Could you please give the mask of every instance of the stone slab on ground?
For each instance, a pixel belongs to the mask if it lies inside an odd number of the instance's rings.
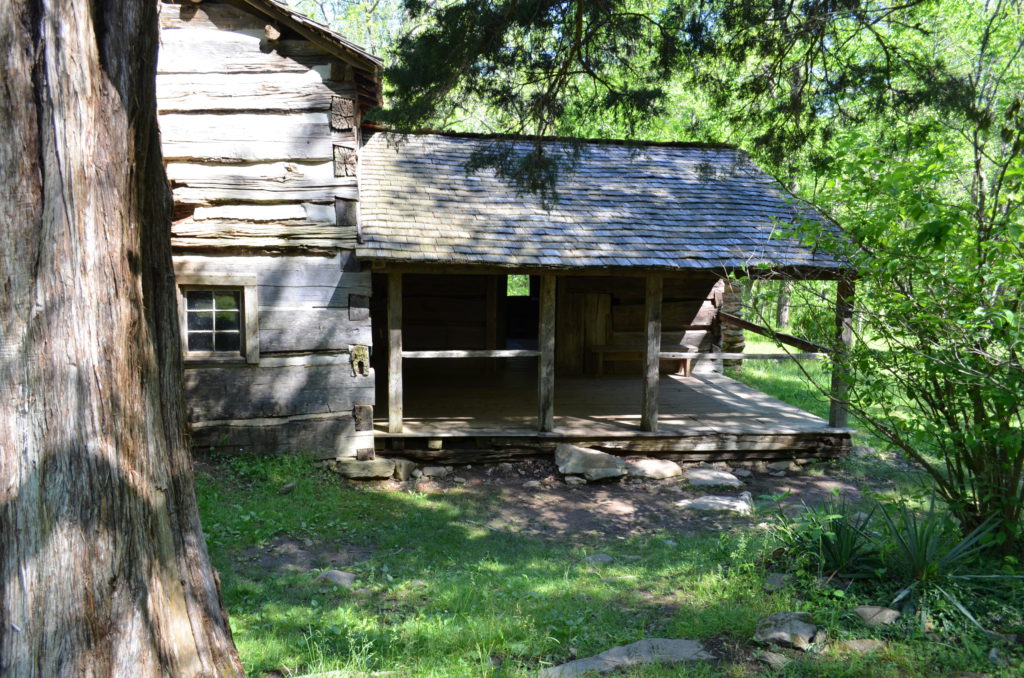
[[[327,582],[343,588],[351,588],[355,583],[357,578],[355,574],[338,570],[332,569],[323,572],[315,578],[317,582]]]
[[[335,471],[346,478],[359,479],[382,479],[389,478],[393,475],[395,468],[395,461],[391,459],[378,458],[371,460],[360,461],[356,460],[340,460],[336,462]]]
[[[630,477],[634,478],[656,480],[666,479],[682,475],[682,468],[675,462],[670,460],[660,459],[637,459],[626,461]]]
[[[890,608],[878,606],[865,606],[857,606],[853,611],[865,624],[872,627],[877,626],[889,625],[895,623],[901,615],[899,611]]]
[[[758,621],[754,637],[756,641],[771,645],[806,650],[814,640],[818,630],[812,622],[812,614],[805,612],[778,612],[767,616]]]
[[[709,652],[697,641],[685,639],[673,639],[651,638],[612,648],[595,656],[576,660],[557,666],[542,669],[537,675],[542,678],[574,678],[588,671],[604,674],[643,664],[659,663],[666,664],[716,659],[714,655]]]
[[[675,502],[675,506],[685,510],[704,512],[730,512],[748,516],[752,510],[752,503],[749,493],[745,492],[738,497],[709,495],[691,499],[686,499]]]
[[[555,461],[561,473],[567,475],[582,475],[589,481],[621,477],[628,474],[629,470],[625,461],[616,456],[595,450],[566,443],[558,443],[555,452]]]
[[[715,486],[738,487],[742,486],[743,482],[732,473],[707,467],[689,468],[686,473],[686,478],[688,483],[695,486]]]
[[[417,467],[416,462],[403,458],[394,458],[395,465],[394,474],[395,478],[401,481],[408,481],[412,476],[413,472]]]
[[[879,651],[885,649],[886,645],[884,641],[876,639],[851,639],[840,642],[837,647],[842,651],[850,652],[860,654],[864,654]]]

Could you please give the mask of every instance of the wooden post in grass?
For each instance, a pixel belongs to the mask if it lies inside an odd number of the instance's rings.
[[[643,431],[653,432],[657,430],[660,367],[661,319],[663,292],[663,279],[661,275],[651,274],[645,278],[645,326],[646,336],[644,364],[645,368],[645,380],[642,394],[641,427]]]
[[[402,274],[398,272],[390,272],[388,276],[388,432],[393,433],[401,433],[403,429],[402,331]]]
[[[837,283],[835,324],[836,322],[836,344],[831,381],[829,423],[831,427],[844,428],[848,426],[848,411],[846,406],[847,384],[841,364],[852,341],[853,313],[853,305],[855,293],[855,283],[852,278],[842,278]]]

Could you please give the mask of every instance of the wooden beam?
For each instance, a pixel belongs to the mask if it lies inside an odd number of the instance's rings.
[[[402,273],[390,273],[388,277],[388,432],[393,433],[401,433],[403,428],[403,391],[402,366]]]
[[[692,353],[680,352],[669,352],[663,351],[659,353],[660,359],[670,360],[711,359],[738,360],[789,360],[793,359],[818,360],[825,358],[828,354],[822,353],[794,353],[790,354],[780,353],[758,354],[727,352],[696,352]]]
[[[830,395],[829,425],[838,428],[846,428],[848,424],[848,412],[846,404],[847,391],[848,387],[841,364],[845,358],[845,354],[852,342],[853,317],[853,307],[855,292],[855,282],[851,279],[843,279],[837,282],[835,321],[836,325],[836,343],[839,354],[833,364]]]
[[[743,319],[723,311],[718,314],[722,322],[742,328],[770,338],[780,343],[796,347],[804,351],[826,353],[830,350],[826,347],[788,334],[775,332],[768,328]]]
[[[549,432],[554,429],[554,385],[556,277],[551,273],[540,276],[538,349],[540,353],[538,364],[538,430]]]
[[[645,278],[645,321],[646,335],[645,358],[645,381],[642,395],[641,426],[642,431],[657,432],[660,369],[661,315],[663,295],[663,279],[661,275],[654,274]]]
[[[536,357],[541,355],[540,351],[530,350],[506,349],[485,350],[481,349],[474,349],[470,350],[434,350],[402,351],[402,357],[408,359],[464,358],[503,358]]]

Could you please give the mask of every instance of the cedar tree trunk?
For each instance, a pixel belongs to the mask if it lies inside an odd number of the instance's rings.
[[[200,526],[184,432],[180,358],[169,242],[170,203],[160,155],[154,92],[158,32],[156,0],[1,0],[0,5],[0,588],[0,675],[7,676],[242,676]]]

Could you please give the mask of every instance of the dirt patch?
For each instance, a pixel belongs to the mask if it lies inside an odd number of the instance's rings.
[[[246,562],[263,571],[270,572],[307,572],[314,569],[339,568],[368,559],[372,553],[371,549],[357,547],[345,544],[332,544],[283,536],[279,536],[266,546],[258,547],[250,547],[240,552],[237,558],[240,562]]]
[[[488,506],[487,515],[476,518],[491,529],[561,540],[592,539],[622,539],[656,532],[681,533],[749,527],[763,521],[763,514],[744,517],[725,514],[703,514],[681,510],[674,504],[682,499],[711,494],[735,496],[742,490],[750,491],[757,503],[768,502],[773,498],[784,507],[794,510],[802,503],[816,505],[837,493],[853,502],[860,499],[861,493],[854,481],[816,470],[807,470],[776,477],[763,473],[755,473],[742,488],[694,488],[679,478],[653,481],[628,479],[574,486],[567,485],[551,459],[532,458],[515,462],[484,466],[455,466],[452,475],[444,479],[423,479],[407,483],[387,481],[376,484],[382,489],[438,493],[457,492],[479,497],[481,506]]]

